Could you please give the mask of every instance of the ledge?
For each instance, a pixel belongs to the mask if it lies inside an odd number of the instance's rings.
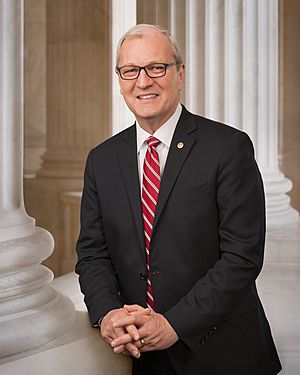
[[[120,355],[114,354],[111,349],[101,338],[97,329],[91,327],[88,316],[78,285],[77,276],[71,272],[54,280],[51,285],[60,292],[66,294],[71,299],[75,306],[76,312],[76,316],[75,321],[68,333],[56,340],[44,346],[37,350],[25,352],[16,355],[5,357],[0,360],[0,371],[1,375],[17,375],[15,374],[46,375],[60,374],[69,375],[79,374],[94,375],[131,375],[131,363],[129,359]]]

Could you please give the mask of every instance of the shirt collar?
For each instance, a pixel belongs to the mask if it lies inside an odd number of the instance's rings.
[[[182,111],[182,107],[180,103],[179,103],[174,113],[174,114],[152,135],[169,148],[171,143],[174,132]],[[146,131],[139,125],[136,120],[137,140],[137,153],[139,154],[140,150],[146,139],[151,135]]]

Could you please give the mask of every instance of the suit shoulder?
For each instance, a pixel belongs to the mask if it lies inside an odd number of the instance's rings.
[[[196,118],[197,127],[209,133],[223,137],[230,137],[238,133],[243,133],[242,131],[230,125],[223,123],[204,117],[198,115],[194,115]]]
[[[123,140],[121,139],[126,139],[131,136],[135,135],[135,124],[124,130],[110,137],[94,147],[90,152],[94,154],[100,154],[110,152],[114,150],[119,142]]]
[[[205,138],[213,139],[214,141],[218,143],[220,142],[225,144],[230,141],[232,137],[238,140],[244,141],[252,143],[249,137],[245,132],[234,127],[230,125],[213,120],[199,115],[193,114],[187,111],[186,111],[188,115],[193,121],[195,125],[196,130],[196,134],[198,134],[198,137]]]
[[[191,113],[184,108],[183,114],[180,127],[196,140],[198,147],[209,152],[213,150],[216,157],[218,156],[221,158],[226,149],[241,150],[245,149],[253,153],[253,145],[249,137],[245,132],[226,124],[204,117]]]

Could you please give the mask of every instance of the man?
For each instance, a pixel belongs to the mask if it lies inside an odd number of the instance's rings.
[[[189,113],[179,102],[184,78],[184,63],[177,44],[167,31],[152,25],[138,25],[129,30],[121,39],[118,50],[116,66],[121,92],[127,105],[136,117],[136,124],[91,150],[87,160],[81,212],[81,230],[77,247],[78,257],[77,272],[93,326],[100,324],[101,334],[115,352],[133,356],[133,374],[238,375],[276,375],[281,368],[268,324],[256,290],[255,280],[262,268],[265,231],[264,193],[260,174],[254,159],[252,143],[246,134],[228,126]]]

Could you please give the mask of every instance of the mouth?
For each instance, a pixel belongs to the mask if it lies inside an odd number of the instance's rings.
[[[143,95],[139,95],[136,97],[140,100],[145,100],[154,99],[159,96],[157,95],[159,94],[145,94]]]

